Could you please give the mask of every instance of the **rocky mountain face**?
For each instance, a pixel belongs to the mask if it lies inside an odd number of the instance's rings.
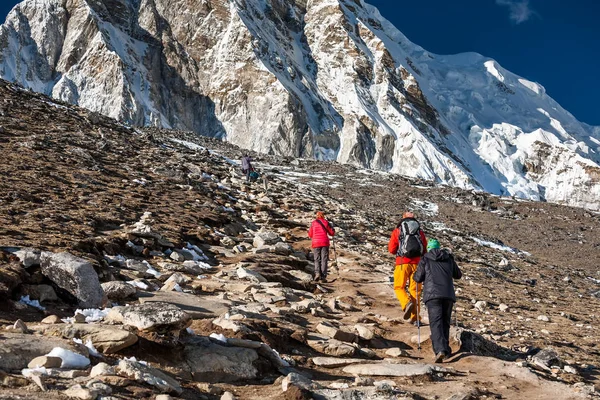
[[[600,209],[600,135],[597,128],[582,124],[546,94],[544,88],[503,69],[494,60],[472,53],[449,56],[435,55],[414,44],[363,0],[26,0],[15,7],[0,30],[0,77],[34,90],[138,126],[154,126],[193,131],[263,153],[330,160],[431,180],[458,187],[481,189],[492,193]]]
[[[598,269],[600,217],[578,208],[497,197],[336,163],[252,153],[264,181],[247,184],[239,168],[240,147],[187,132],[131,128],[92,111],[67,105],[0,80],[0,297],[0,399],[262,399],[350,399],[597,398],[599,353],[596,333],[599,315],[600,277]],[[428,237],[435,237],[454,254],[465,276],[458,282],[451,343],[454,354],[445,364],[433,364],[426,308],[422,307],[421,351],[416,327],[404,321],[389,280],[395,257],[386,253],[389,234],[406,208],[416,212]],[[336,229],[329,281],[318,284],[312,281],[311,244],[306,232],[316,210],[324,210]],[[391,198],[389,189],[403,195]]]

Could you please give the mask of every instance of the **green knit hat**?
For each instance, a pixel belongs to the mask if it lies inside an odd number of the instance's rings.
[[[427,250],[429,251],[433,249],[438,249],[441,247],[439,241],[436,239],[430,239],[428,242],[427,246]]]

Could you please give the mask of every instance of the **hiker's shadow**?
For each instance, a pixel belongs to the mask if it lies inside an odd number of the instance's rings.
[[[456,354],[446,359],[444,363],[446,364],[450,364],[455,363],[463,359],[468,357],[473,356],[473,354],[468,352],[463,352]]]

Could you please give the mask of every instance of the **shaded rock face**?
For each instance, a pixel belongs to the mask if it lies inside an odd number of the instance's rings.
[[[41,257],[41,269],[43,274],[51,280],[59,287],[65,290],[77,299],[79,306],[86,308],[98,308],[102,306],[105,301],[105,295],[99,281],[98,276],[93,267],[90,263],[69,253],[52,253],[44,252]]]
[[[242,147],[270,154],[312,157],[390,171],[467,188],[480,188],[495,193],[560,202],[599,209],[600,185],[598,174],[600,130],[579,122],[545,93],[541,86],[518,77],[481,55],[473,53],[439,57],[412,43],[371,6],[361,1],[337,0],[296,1],[248,0],[191,2],[184,0],[132,1],[113,2],[74,0],[70,2],[27,0],[17,6],[0,30],[0,77],[20,83],[26,87],[136,125],[174,128],[225,139]]]
[[[231,382],[254,379],[258,376],[258,371],[254,364],[259,358],[257,351],[250,348],[241,348],[227,347],[215,344],[204,338],[195,338],[187,343],[185,347],[185,353],[186,361],[195,380],[203,382],[205,381],[214,382]]]

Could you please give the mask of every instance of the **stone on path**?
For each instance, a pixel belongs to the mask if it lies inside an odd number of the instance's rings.
[[[431,374],[434,372],[443,372],[448,370],[443,368],[426,364],[396,364],[380,363],[378,364],[362,364],[350,365],[344,368],[343,372],[350,374],[368,376],[389,376],[404,377],[419,376]]]
[[[323,322],[318,324],[316,328],[318,332],[331,338],[345,342],[349,342],[351,343],[357,341],[357,336],[353,333],[348,332],[340,329],[327,322]]]
[[[40,264],[41,251],[37,249],[33,248],[21,248],[14,253],[19,259],[25,268],[28,268],[32,266]]]
[[[409,355],[406,351],[397,347],[395,348],[391,348],[386,351],[385,354],[391,357],[408,357]]]
[[[213,296],[204,296],[172,291],[170,292],[163,292],[159,291],[151,293],[144,292],[140,294],[139,301],[142,304],[150,304],[155,302],[168,303],[173,305],[184,311],[190,316],[195,319],[214,318],[228,312],[233,302]]]
[[[270,231],[264,231],[262,232],[258,232],[253,240],[253,244],[254,248],[260,248],[266,245],[273,245],[282,240],[277,233]]]
[[[192,337],[186,342],[184,351],[186,362],[189,367],[194,380],[202,382],[231,382],[255,379],[258,375],[258,371],[254,365],[259,357],[257,351],[251,348],[230,347],[217,344],[206,338],[200,337]]]
[[[267,279],[259,273],[248,269],[247,268],[239,267],[236,271],[238,278],[248,280],[252,282],[258,283],[263,282],[267,282]]]
[[[347,358],[323,357],[315,357],[311,359],[314,364],[321,367],[328,368],[336,368],[345,366],[353,364],[365,363],[365,359]]]
[[[98,397],[99,393],[97,391],[85,388],[80,385],[75,385],[63,392],[66,396],[73,399],[88,400],[94,400]]]
[[[173,392],[180,394],[184,391],[176,380],[159,370],[135,361],[127,360],[121,360],[117,366],[116,371],[118,375],[124,377],[148,384],[158,389],[164,393],[169,393]]]
[[[62,359],[58,357],[46,356],[40,356],[35,358],[28,363],[28,368],[32,369],[41,367],[50,368],[60,368],[62,363]]]
[[[103,304],[105,300],[104,292],[99,281],[98,276],[91,263],[81,258],[75,256],[69,253],[60,253],[42,252],[41,257],[41,270],[43,274],[51,280],[58,286],[73,295],[78,301],[80,307],[87,308],[100,308]]]

